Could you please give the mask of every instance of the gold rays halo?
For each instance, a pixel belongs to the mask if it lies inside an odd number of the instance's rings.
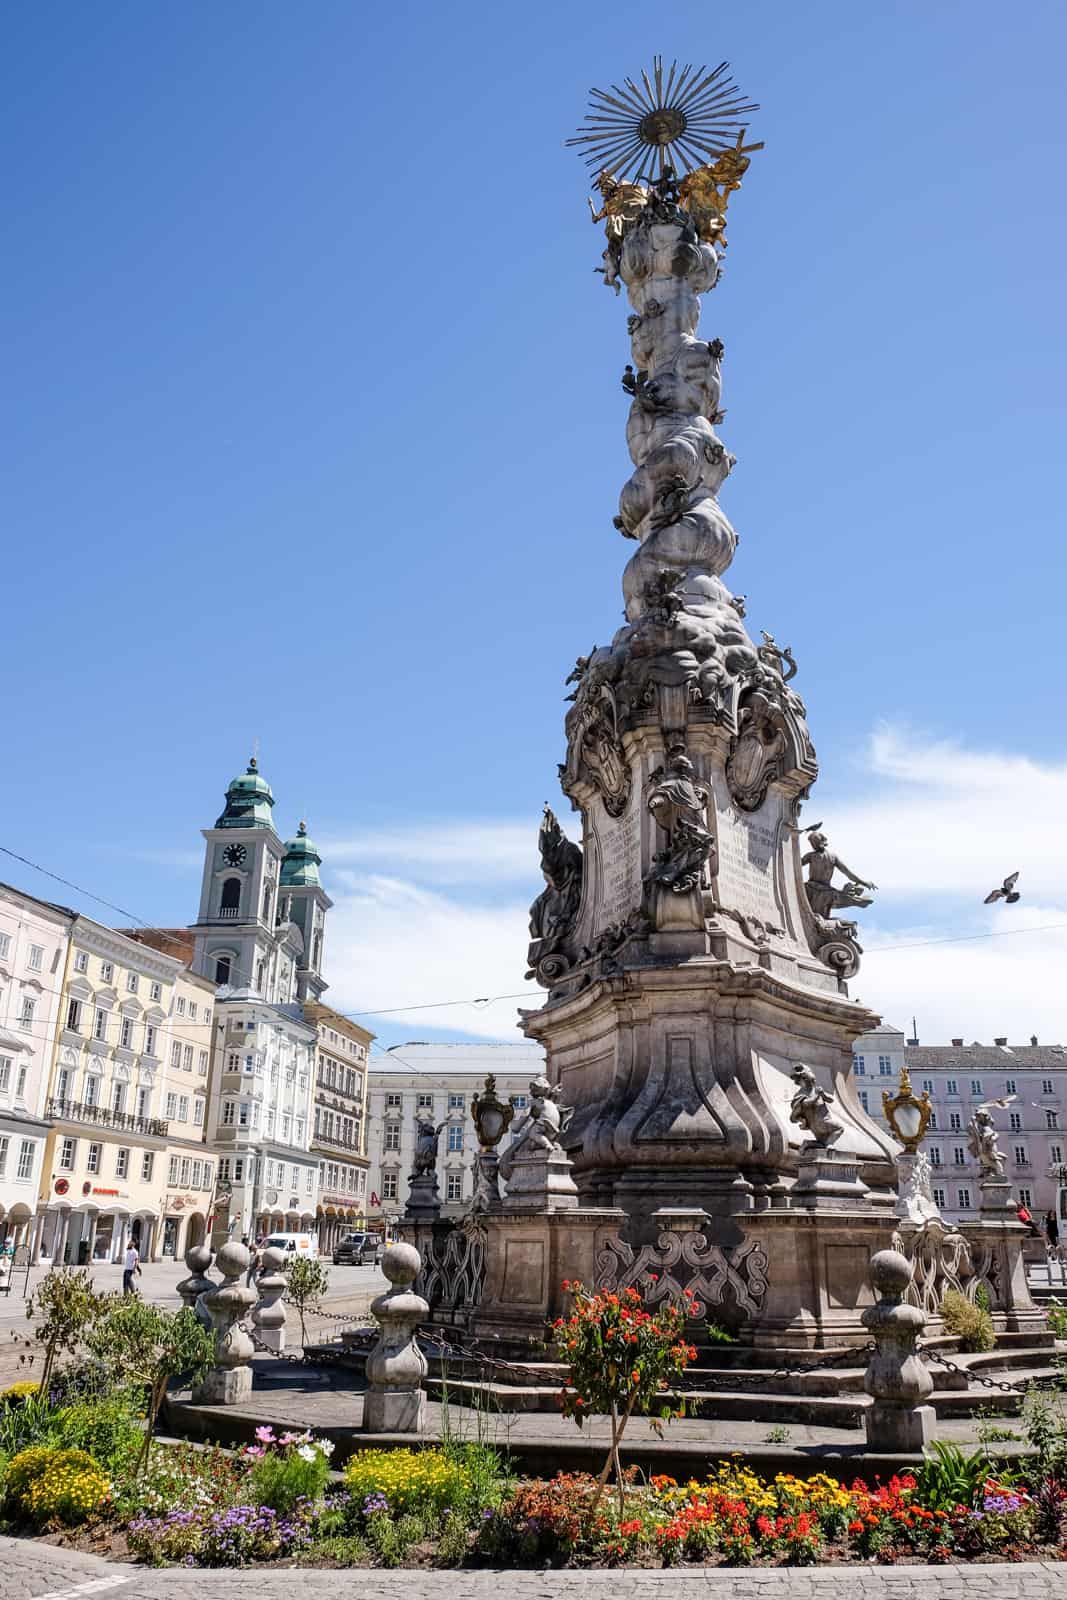
[[[760,109],[757,104],[746,102],[729,73],[729,63],[724,61],[710,72],[704,67],[679,66],[676,60],[665,74],[662,57],[655,56],[651,76],[642,70],[639,83],[628,77],[609,91],[591,88],[586,125],[565,145],[579,147],[587,167],[610,170],[621,180],[649,169],[648,176],[661,177],[670,165],[678,176],[701,166],[735,144],[737,136],[745,128],[747,115]]]

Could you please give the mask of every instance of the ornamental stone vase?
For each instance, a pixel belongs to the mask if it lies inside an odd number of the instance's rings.
[[[285,1347],[286,1314],[283,1298],[288,1283],[284,1274],[285,1254],[281,1249],[270,1247],[263,1251],[260,1270],[255,1281],[259,1297],[251,1318],[260,1342],[279,1355]]]
[[[239,1324],[256,1299],[256,1292],[241,1282],[250,1264],[250,1251],[240,1243],[232,1242],[223,1246],[216,1254],[216,1266],[223,1275],[223,1282],[204,1298],[211,1317],[215,1335],[214,1363],[193,1393],[193,1402],[200,1404],[234,1404],[248,1397],[252,1389],[252,1373],[249,1363],[254,1352],[252,1341]]]

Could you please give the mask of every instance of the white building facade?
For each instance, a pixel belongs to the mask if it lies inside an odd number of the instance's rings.
[[[8,885],[0,883],[0,1240],[20,1245],[28,1242],[35,1214],[49,1127],[42,1115],[60,1007],[74,911],[46,902]]]
[[[367,1149],[370,1170],[367,1215],[370,1226],[387,1225],[404,1213],[414,1149],[416,1118],[430,1116],[441,1128],[437,1168],[442,1217],[461,1217],[473,1197],[472,1163],[478,1147],[470,1111],[472,1096],[484,1087],[487,1074],[496,1076],[496,1092],[503,1100],[515,1095],[519,1111],[527,1106],[530,1081],[545,1071],[544,1051],[538,1043],[525,1041],[514,1043],[409,1043],[393,1047],[372,1058],[369,1079],[369,1110]]]
[[[217,984],[207,1139],[218,1156],[213,1238],[255,1236],[276,1231],[315,1231],[319,1161],[312,1151],[316,1026],[303,1017],[303,1001],[317,1000],[327,985],[322,977],[326,912],[331,904],[318,879],[319,856],[302,823],[295,838],[283,843],[272,822],[273,794],[254,761],[227,788],[225,809],[212,828],[203,831],[206,847],[199,915],[193,927],[193,970]]]
[[[1067,1046],[1042,1046],[1035,1036],[1027,1044],[1010,1044],[1006,1036],[987,1044],[956,1038],[948,1045],[928,1046],[908,1042],[901,1030],[885,1026],[855,1040],[854,1069],[860,1100],[875,1118],[881,1115],[883,1088],[893,1092],[906,1062],[914,1093],[928,1092],[933,1111],[923,1147],[932,1162],[935,1197],[945,1217],[958,1222],[976,1214],[980,1206],[979,1169],[969,1152],[967,1127],[978,1106],[1004,1098],[1010,1104],[990,1107],[1015,1200],[1027,1206],[1038,1222],[1050,1208],[1058,1216],[1061,1235],[1067,1236],[1067,1120],[1063,1096],[1067,1087]]]

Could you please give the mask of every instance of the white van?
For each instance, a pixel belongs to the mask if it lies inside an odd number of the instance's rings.
[[[293,1233],[276,1233],[267,1237],[262,1248],[270,1248],[279,1249],[285,1252],[287,1259],[294,1259],[297,1255],[313,1259],[318,1257],[317,1240],[314,1235]]]

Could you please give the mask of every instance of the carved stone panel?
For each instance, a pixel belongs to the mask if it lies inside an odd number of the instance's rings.
[[[504,1245],[503,1301],[513,1305],[540,1305],[544,1299],[545,1247],[543,1241],[525,1239],[515,1240],[507,1239]]]
[[[732,1251],[708,1242],[701,1232],[679,1233],[672,1230],[661,1233],[655,1245],[645,1244],[636,1253],[631,1245],[614,1236],[606,1237],[596,1256],[596,1288],[613,1293],[631,1286],[639,1288],[645,1301],[653,1305],[664,1299],[680,1300],[684,1289],[690,1289],[696,1298],[691,1311],[693,1319],[704,1319],[709,1309],[730,1302],[751,1318],[759,1315],[767,1292],[767,1256],[759,1242],[751,1239]]]
[[[622,922],[641,907],[643,893],[641,851],[641,816],[633,802],[621,817],[611,817],[600,802],[592,807],[591,832],[595,844],[599,889],[594,909],[593,936],[599,935],[605,928]]]
[[[784,803],[781,795],[773,789],[758,809],[749,813],[739,812],[734,805],[725,779],[719,769],[712,774],[718,841],[717,901],[722,905],[771,927],[780,926],[783,920],[776,891],[780,839],[783,831]]]

